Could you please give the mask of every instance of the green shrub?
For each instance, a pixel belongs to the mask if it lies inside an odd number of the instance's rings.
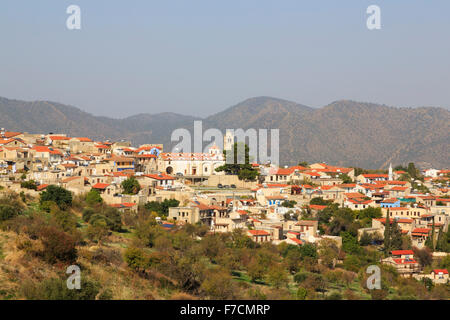
[[[71,192],[61,187],[55,186],[56,185],[51,185],[46,188],[46,190],[42,192],[40,198],[40,202],[41,204],[46,201],[52,201],[56,203],[61,209],[65,209],[71,206],[72,202],[72,196]]]

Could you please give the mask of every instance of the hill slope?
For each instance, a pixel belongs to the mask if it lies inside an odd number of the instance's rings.
[[[323,161],[334,164],[375,168],[386,167],[389,163],[398,164],[412,161],[424,166],[450,167],[450,111],[439,108],[397,108],[368,103],[363,103],[347,100],[337,101],[318,109],[314,109],[289,101],[267,97],[258,97],[249,99],[203,120],[203,128],[218,128],[222,130],[230,128],[280,129],[280,159],[283,164],[294,164],[300,161]],[[122,119],[113,119],[105,117],[97,117],[73,107],[51,102],[29,102],[0,98],[0,126],[8,129],[39,133],[58,132],[65,132],[73,136],[87,136],[97,139],[130,139],[136,144],[149,143],[163,143],[169,151],[172,146],[170,139],[172,131],[177,128],[192,129],[194,120],[199,118],[171,113],[149,114],[142,114]]]

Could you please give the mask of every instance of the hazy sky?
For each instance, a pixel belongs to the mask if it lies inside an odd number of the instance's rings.
[[[314,107],[319,107],[341,98],[400,106],[433,106],[450,107],[450,1],[446,0],[339,0],[141,0],[124,1],[104,0],[41,0],[37,1],[0,0],[0,97],[31,100],[50,100],[73,105],[94,114],[121,117],[139,113],[154,113],[167,111],[204,116],[220,111],[247,98],[262,95],[283,98]],[[366,8],[374,3],[381,7],[382,30],[369,31],[366,26]],[[66,28],[66,8],[72,4],[81,6],[81,30],[71,31]]]

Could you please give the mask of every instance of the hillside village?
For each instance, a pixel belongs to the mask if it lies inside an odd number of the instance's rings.
[[[442,168],[408,172],[409,167],[395,168],[391,165],[387,171],[371,171],[358,168],[346,168],[324,163],[301,163],[297,166],[279,167],[269,164],[249,163],[258,176],[252,181],[219,170],[225,166],[224,151],[214,144],[206,153],[181,153],[165,152],[163,144],[144,144],[136,147],[125,141],[94,141],[85,137],[70,137],[64,134],[33,134],[1,130],[0,135],[0,192],[20,194],[23,199],[39,199],[53,185],[69,191],[73,197],[99,196],[103,204],[115,209],[124,217],[139,213],[142,207],[150,208],[162,203],[170,203],[166,211],[154,218],[166,233],[188,225],[204,226],[207,234],[226,234],[239,230],[259,246],[268,243],[278,246],[333,245],[338,249],[330,261],[331,266],[342,264],[353,243],[363,246],[372,246],[384,254],[379,262],[396,270],[400,276],[420,280],[429,279],[435,284],[446,284],[449,280],[448,268],[427,267],[420,260],[421,250],[428,248],[434,260],[439,261],[450,254],[441,248],[447,234],[450,221],[450,170]],[[234,138],[226,135],[223,149],[230,150],[234,145]],[[353,215],[347,224],[346,216],[349,212]],[[393,239],[385,242],[385,236]],[[429,262],[427,266],[438,266]]]

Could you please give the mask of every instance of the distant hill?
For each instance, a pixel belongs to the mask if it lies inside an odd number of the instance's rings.
[[[203,119],[203,127],[225,129],[230,128],[280,129],[280,159],[283,164],[295,164],[299,161],[317,162],[322,161],[332,164],[373,168],[385,168],[389,163],[400,164],[412,161],[423,166],[450,167],[450,110],[432,107],[416,108],[398,108],[382,105],[345,100],[337,101],[319,109],[315,109],[289,101],[268,97],[258,97],[249,99],[218,113]],[[45,101],[29,102],[0,98],[0,126],[12,131],[16,130],[36,133],[63,132],[73,136],[86,136],[97,139],[130,139],[136,144],[149,143],[164,143],[166,151],[171,149],[170,135],[175,128],[192,129],[193,121],[199,118],[172,113],[142,114],[122,119],[115,119],[94,116],[75,107]]]

